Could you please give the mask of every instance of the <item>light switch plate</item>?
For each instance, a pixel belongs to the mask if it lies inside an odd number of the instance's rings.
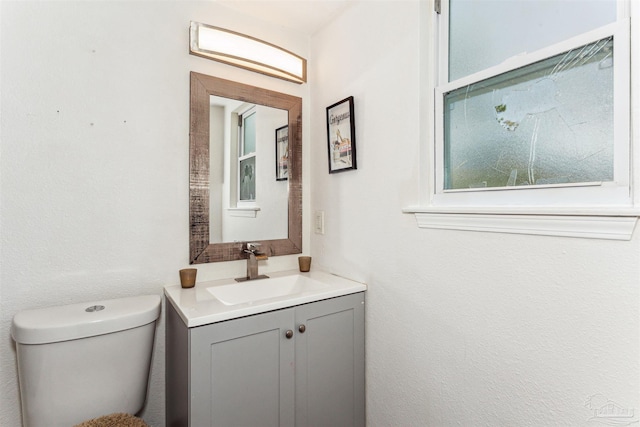
[[[324,228],[324,211],[315,211],[314,222],[314,230],[315,234],[323,234],[325,233]]]

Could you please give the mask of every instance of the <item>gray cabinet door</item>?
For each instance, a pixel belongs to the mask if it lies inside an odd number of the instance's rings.
[[[364,292],[296,307],[295,317],[296,347],[296,427],[361,427],[365,425],[364,306]],[[300,332],[302,325],[304,332]]]
[[[287,309],[204,326],[191,329],[190,409],[189,424],[193,427],[217,426],[222,427],[282,427],[294,425],[294,339],[285,337],[286,331],[291,330],[294,322],[294,309]]]

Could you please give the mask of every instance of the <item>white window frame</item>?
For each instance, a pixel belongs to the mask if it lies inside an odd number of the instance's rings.
[[[638,203],[638,177],[632,172],[640,170],[637,155],[633,156],[633,138],[631,122],[640,125],[638,106],[638,82],[633,76],[637,66],[640,46],[633,43],[631,35],[637,36],[640,5],[624,0],[618,0],[618,19],[616,23],[581,35],[531,54],[512,58],[499,65],[453,82],[440,81],[438,76],[448,76],[447,52],[448,26],[448,0],[442,0],[442,14],[437,14],[431,1],[421,3],[421,84],[421,125],[420,134],[423,164],[421,168],[422,198],[419,206],[406,208],[403,212],[415,214],[419,228],[429,228],[512,233],[627,240],[631,238],[640,210]],[[443,190],[442,98],[444,93],[461,86],[513,69],[566,50],[567,46],[584,44],[589,40],[603,38],[607,32],[614,35],[614,60],[618,61],[614,70],[623,74],[614,78],[614,95],[617,102],[631,102],[630,115],[616,114],[615,178],[613,182],[566,186],[538,186],[534,189],[503,188],[480,191]],[[631,52],[631,63],[628,57],[624,52]]]

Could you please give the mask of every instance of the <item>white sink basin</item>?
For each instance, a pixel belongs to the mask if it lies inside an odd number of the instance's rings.
[[[248,281],[226,285],[208,287],[207,290],[217,299],[224,304],[228,306],[243,304],[248,304],[273,298],[278,298],[305,294],[320,291],[329,287],[327,284],[302,275],[297,274],[281,277],[276,277],[252,281]]]

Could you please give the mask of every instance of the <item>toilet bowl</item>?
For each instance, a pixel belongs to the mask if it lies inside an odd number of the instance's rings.
[[[90,419],[117,412],[135,415],[142,409],[146,399],[156,323],[159,316],[161,300],[160,295],[148,295],[22,311],[14,316],[11,332],[16,344],[23,423],[24,427],[69,427]]]

